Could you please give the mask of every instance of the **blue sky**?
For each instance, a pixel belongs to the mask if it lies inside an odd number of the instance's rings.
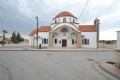
[[[0,35],[2,35],[2,30],[7,30],[8,32],[7,36],[11,36],[12,32],[14,31],[18,32],[23,36],[26,38],[28,38],[28,36],[31,31],[36,28],[36,21],[35,16],[38,16],[39,18],[39,26],[44,25],[50,25],[51,21],[52,23],[52,18],[54,18],[59,12],[64,11],[68,11],[75,15],[77,17],[79,17],[81,13],[83,8],[85,5],[87,0],[1,0],[0,3]],[[100,39],[103,40],[115,40],[116,38],[116,31],[119,30],[120,30],[120,0],[89,0],[88,5],[87,5],[85,10],[82,15],[78,21],[81,24],[93,24],[93,22],[96,17],[100,19]]]

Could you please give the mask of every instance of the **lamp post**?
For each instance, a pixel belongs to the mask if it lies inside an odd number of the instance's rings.
[[[37,48],[38,46],[38,16],[34,17],[37,19],[37,32],[36,43]]]

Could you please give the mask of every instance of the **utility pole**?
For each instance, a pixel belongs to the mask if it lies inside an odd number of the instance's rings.
[[[34,17],[37,19],[37,32],[36,41],[36,45],[38,48],[38,16]]]

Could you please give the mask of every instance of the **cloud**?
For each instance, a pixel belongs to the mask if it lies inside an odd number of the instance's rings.
[[[116,31],[120,30],[120,28],[115,28],[117,29],[114,28],[112,29],[110,29],[103,31],[100,32],[100,40],[116,40],[117,38],[117,32]],[[106,39],[106,37],[107,37],[107,38]]]
[[[39,18],[39,26],[44,25],[50,25],[51,21],[52,23],[52,18],[58,14],[60,12],[65,10],[70,12],[76,16],[77,17],[79,17],[82,10],[85,5],[87,0],[70,0],[72,1],[66,0],[1,0],[0,5],[0,32],[2,35],[2,30],[9,30],[7,31],[11,34],[14,30],[23,34],[24,35],[28,35],[32,30],[36,28],[36,21],[35,16],[38,16]],[[89,0],[89,2],[84,11],[82,15],[78,21],[81,24],[93,24],[94,19],[97,17],[100,19],[100,28],[102,32],[108,30],[112,28],[119,28],[120,24],[119,25],[120,18],[119,20],[120,8],[119,10],[120,4],[120,0]]]

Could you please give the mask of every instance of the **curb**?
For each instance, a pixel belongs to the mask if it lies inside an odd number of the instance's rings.
[[[104,62],[105,63],[99,63],[99,67],[106,72],[118,79],[120,79],[120,73],[119,75],[116,71],[116,73],[111,71],[108,67],[110,66],[107,67],[107,65],[105,68],[104,64],[108,64]],[[118,69],[114,67],[116,70]],[[120,71],[120,70],[119,69],[119,71]]]
[[[19,48],[21,49],[0,49],[0,51],[90,51],[94,52],[103,51],[115,51],[111,49],[107,50],[109,49],[25,49]]]
[[[101,51],[114,51],[114,49],[110,49],[100,48],[36,48],[28,47],[30,48],[25,47],[15,48],[17,47],[12,48],[8,47],[4,47],[3,49],[1,46],[0,51],[96,51],[94,52]]]

